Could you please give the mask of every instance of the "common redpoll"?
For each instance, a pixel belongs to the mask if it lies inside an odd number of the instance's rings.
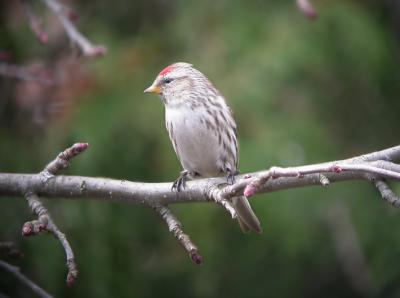
[[[184,185],[187,178],[193,179],[206,177],[227,176],[228,181],[234,182],[234,177],[237,173],[238,159],[238,146],[236,134],[236,125],[230,109],[226,103],[224,98],[206,77],[200,72],[187,63],[179,62],[164,68],[159,74],[151,86],[144,91],[158,94],[165,106],[165,114],[166,126],[175,151],[184,169],[171,187],[179,192]],[[232,203],[236,211],[238,220],[242,230],[261,232],[260,222],[252,210],[248,201],[244,196],[232,197]]]

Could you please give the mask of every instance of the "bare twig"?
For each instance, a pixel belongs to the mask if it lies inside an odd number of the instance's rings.
[[[38,40],[41,44],[47,44],[48,40],[48,36],[46,32],[42,29],[42,25],[40,20],[34,13],[29,3],[28,4],[29,0],[20,0],[21,5],[24,13],[28,21],[30,27],[32,31]]]
[[[23,225],[22,232],[23,235],[26,236],[36,235],[45,231],[50,233],[54,235],[59,241],[63,247],[66,255],[66,263],[68,271],[67,276],[67,284],[72,285],[77,277],[78,273],[77,267],[75,261],[73,252],[71,247],[65,235],[61,232],[52,219],[47,209],[43,205],[36,194],[32,193],[26,193],[26,199],[30,207],[34,213],[38,216],[37,220],[27,222]]]
[[[29,67],[21,66],[13,64],[8,63],[0,62],[0,75],[17,79],[26,81],[30,81],[45,85],[54,85],[55,83],[54,79],[46,75],[39,73],[33,69]]]
[[[19,268],[12,265],[4,261],[0,260],[0,267],[4,270],[13,275],[23,284],[27,287],[33,292],[40,297],[45,298],[49,298],[53,297],[44,290],[20,272]]]
[[[12,242],[8,241],[9,242],[0,242],[0,257],[4,256],[8,256],[14,258],[21,258],[23,255],[22,251]]]
[[[371,274],[356,230],[351,218],[349,208],[343,203],[339,201],[335,201],[327,210],[327,212],[323,217],[326,221],[331,232],[336,253],[339,261],[352,286],[365,297],[369,297],[376,292],[376,284]]]
[[[48,211],[44,206],[37,195],[31,191],[27,191],[25,197],[32,211],[38,216],[38,220],[29,221],[24,224],[22,230],[22,234],[25,236],[37,235],[43,232],[48,232],[57,237],[65,252],[66,256],[66,264],[68,271],[66,280],[68,285],[72,285],[77,277],[78,273],[77,267],[72,249],[64,233],[61,232],[52,219]],[[54,176],[57,172],[68,167],[70,159],[87,149],[89,144],[85,143],[76,143],[59,154],[54,160],[49,163],[39,175],[46,178],[44,183]]]
[[[375,186],[379,191],[380,192],[383,199],[387,201],[394,206],[398,208],[400,207],[400,198],[392,191],[387,183],[382,180],[376,180],[373,182]]]
[[[75,143],[74,145],[60,153],[57,157],[46,166],[42,172],[48,175],[54,176],[56,173],[62,169],[66,169],[69,165],[69,160],[75,156],[81,153],[87,149],[89,145],[88,143]]]
[[[181,223],[179,221],[172,213],[170,209],[165,206],[157,205],[153,207],[153,208],[160,217],[164,220],[167,225],[169,230],[179,242],[186,251],[188,252],[191,259],[195,264],[199,265],[203,263],[203,257],[198,253],[198,249],[193,243],[187,234],[183,232]]]
[[[56,0],[42,0],[45,4],[56,16],[59,20],[65,30],[71,41],[77,45],[81,50],[84,56],[93,57],[97,57],[106,54],[107,49],[103,46],[98,45],[94,45],[83,35],[77,30],[75,26],[71,21],[67,14],[65,12],[65,7]]]

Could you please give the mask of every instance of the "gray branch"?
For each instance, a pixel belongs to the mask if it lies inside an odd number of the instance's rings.
[[[38,296],[42,298],[51,298],[52,296],[20,272],[19,268],[12,265],[4,261],[0,260],[0,268],[15,276],[19,281],[27,287]]]
[[[104,46],[93,45],[86,37],[77,30],[75,26],[68,17],[65,13],[65,7],[60,3],[56,0],[42,0],[49,9],[52,10],[55,15],[58,19],[62,25],[71,41],[77,45],[81,50],[84,56],[92,57],[101,56],[105,54],[107,50]]]
[[[179,242],[182,246],[189,254],[190,257],[195,264],[200,265],[203,263],[203,258],[198,252],[198,248],[193,243],[187,234],[184,233],[182,229],[182,225],[178,219],[173,215],[170,209],[165,206],[158,205],[153,207],[157,214],[164,220],[167,225],[169,230]]]
[[[393,162],[400,160],[400,145],[395,147],[347,159],[317,164],[284,168],[272,167],[267,170],[237,176],[235,184],[227,185],[225,178],[213,178],[190,181],[186,183],[186,188],[179,192],[170,189],[173,182],[163,183],[152,183],[132,182],[124,180],[76,176],[54,176],[59,170],[67,167],[70,159],[87,148],[88,144],[81,143],[75,145],[59,154],[56,159],[47,165],[43,171],[37,174],[0,173],[0,197],[10,196],[22,197],[29,193],[49,199],[63,198],[74,199],[92,199],[125,203],[142,204],[154,209],[166,223],[170,231],[190,255],[194,263],[202,263],[202,258],[198,253],[197,247],[192,243],[188,235],[183,232],[181,224],[167,206],[176,203],[205,202],[213,202],[225,208],[233,219],[237,216],[230,202],[232,196],[241,195],[251,196],[257,193],[266,193],[286,189],[310,186],[321,186],[326,187],[332,183],[349,180],[363,180],[372,181],[381,193],[383,197],[395,206],[399,208],[398,198],[382,179],[400,181],[400,165]],[[69,243],[62,237],[58,237],[61,242]],[[39,217],[39,224],[41,212],[36,211]],[[68,250],[63,243],[68,258]]]
[[[33,193],[26,193],[26,199],[30,207],[34,213],[38,216],[37,220],[27,222],[23,225],[22,232],[23,236],[30,236],[40,234],[43,232],[48,232],[54,235],[59,241],[63,247],[66,255],[66,263],[68,271],[66,280],[68,285],[72,285],[77,277],[78,273],[77,267],[72,249],[64,233],[62,233],[54,222],[50,215],[48,211],[44,206],[37,195]]]

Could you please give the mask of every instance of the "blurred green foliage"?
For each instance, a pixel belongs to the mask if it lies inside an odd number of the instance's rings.
[[[35,125],[32,117],[24,117],[14,99],[16,82],[6,78],[0,79],[0,170],[4,172],[36,172],[60,151],[75,142],[90,142],[90,149],[75,159],[66,174],[110,177],[138,181],[173,181],[180,168],[164,127],[163,106],[157,97],[141,93],[164,66],[177,61],[189,62],[206,74],[226,97],[234,110],[239,129],[241,172],[256,171],[273,165],[290,166],[343,158],[400,144],[396,129],[400,123],[399,44],[395,24],[400,12],[386,2],[334,1],[315,1],[321,17],[312,24],[297,10],[293,1],[173,1],[155,0],[147,1],[101,1],[76,3],[80,17],[77,25],[90,39],[107,45],[109,54],[95,62],[76,58],[90,76],[91,85],[85,92],[75,93],[72,108],[64,120]],[[400,270],[395,262],[400,254],[400,240],[395,229],[400,223],[398,211],[380,200],[377,192],[366,182],[347,182],[331,186],[327,189],[313,188],[291,190],[257,196],[251,200],[265,230],[262,235],[243,235],[237,225],[221,209],[209,204],[190,204],[172,207],[206,260],[203,266],[195,267],[153,211],[142,207],[99,202],[54,200],[45,201],[59,227],[67,234],[75,252],[81,274],[74,287],[66,288],[63,251],[52,237],[21,238],[20,230],[24,222],[32,217],[23,199],[0,199],[0,241],[15,241],[24,250],[25,258],[16,262],[23,272],[57,297],[400,297],[398,281]],[[334,215],[333,223],[326,220],[339,203],[349,211],[351,226],[355,229],[371,284],[357,286],[337,250],[332,225],[341,224],[343,215]],[[18,31],[6,21],[1,22],[1,47],[14,51],[17,62],[23,63],[34,57],[48,57],[52,51],[37,45],[23,18]],[[0,293],[29,298],[30,293],[0,271]],[[74,55],[65,45],[61,51]]]

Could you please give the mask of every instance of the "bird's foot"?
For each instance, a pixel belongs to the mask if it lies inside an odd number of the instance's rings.
[[[174,182],[171,189],[176,191],[179,192],[183,189],[184,189],[186,185],[187,177],[189,173],[187,170],[183,170],[178,177]]]
[[[226,175],[227,183],[232,185],[233,183],[234,185],[236,178],[235,180],[235,176],[239,174],[239,171],[235,170],[235,171],[230,170],[226,171],[228,172],[227,177]]]

